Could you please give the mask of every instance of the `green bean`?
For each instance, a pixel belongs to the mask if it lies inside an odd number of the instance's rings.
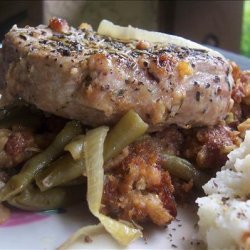
[[[84,161],[78,160],[76,162],[68,152],[67,154],[58,159],[52,163],[51,163],[49,167],[45,169],[38,174],[35,179],[37,186],[41,189],[39,190],[44,191],[52,187],[57,186],[68,183],[69,182],[73,180],[82,175],[83,172],[85,167],[84,166]]]
[[[207,175],[196,169],[191,163],[184,159],[173,155],[170,155],[166,153],[162,153],[161,155],[162,161],[162,166],[169,171],[170,174],[186,181],[194,180],[193,181],[195,186],[198,188],[202,187],[208,180],[209,179]]]
[[[61,155],[66,144],[75,136],[81,133],[81,123],[74,121],[70,121],[65,126],[56,137],[52,143],[42,152],[36,155],[25,163],[25,164],[19,173],[11,178],[7,183],[0,191],[0,201],[6,200],[15,195],[19,193],[23,190],[30,184],[37,174],[41,170]]]
[[[116,156],[128,145],[144,134],[148,128],[148,126],[140,117],[135,111],[131,110],[125,114],[120,120],[112,129],[108,134],[104,145],[104,159],[105,161],[110,159],[115,156]]]
[[[148,127],[148,125],[140,118],[138,114],[131,110],[123,116],[120,120],[111,130],[108,134],[105,141],[104,150],[104,159],[107,160],[115,156],[121,152],[121,150],[131,143],[144,134]],[[57,161],[49,166],[47,170],[42,171],[41,176],[36,177],[36,182],[42,191],[52,187],[64,184],[82,175],[85,169],[84,161],[75,161],[67,155],[66,155],[62,157],[62,159]],[[82,139],[82,144],[84,141]],[[76,146],[79,147],[79,145]]]
[[[80,136],[75,137],[70,143],[66,145],[64,149],[65,151],[69,151],[72,156],[74,159],[75,160],[79,160],[81,157],[81,155],[83,151],[83,147],[84,135],[80,135]]]
[[[41,192],[37,187],[30,186],[24,190],[18,195],[8,199],[7,202],[11,205],[15,207],[30,211],[38,211],[47,210],[65,207],[73,204],[82,200],[81,194],[84,189],[83,185],[78,186],[70,187],[60,187],[54,188],[44,192]]]
[[[60,186],[66,187],[69,186],[75,186],[79,185],[86,184],[87,179],[86,178],[85,176],[79,176],[81,177],[77,177],[77,178],[65,183],[61,184]]]

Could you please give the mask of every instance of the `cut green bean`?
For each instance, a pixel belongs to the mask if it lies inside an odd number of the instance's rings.
[[[81,133],[82,130],[80,122],[72,121],[66,124],[65,126],[56,137],[49,147],[26,162],[26,163],[20,172],[16,175],[12,177],[7,183],[0,191],[0,201],[4,201],[15,195],[19,193],[27,187],[35,177],[39,171],[40,171],[50,163],[59,157],[62,153],[65,146],[72,138]]]
[[[68,187],[60,187],[54,188],[44,192],[41,192],[38,188],[30,186],[24,190],[18,195],[8,199],[7,202],[11,205],[15,207],[30,211],[38,211],[54,209],[65,207],[73,204],[82,200],[81,194],[84,189],[83,185],[78,186]]]
[[[162,165],[165,169],[169,171],[170,174],[174,176],[184,180],[187,181],[193,180],[195,186],[199,188],[201,188],[208,180],[209,179],[207,175],[196,169],[191,163],[184,159],[173,155],[170,155],[166,153],[162,153],[161,155],[162,161]]]
[[[65,187],[70,186],[74,186],[86,184],[86,180],[87,180],[85,176],[81,176],[77,178],[72,180],[72,181],[67,182],[60,185],[60,186]]]
[[[84,161],[79,160],[75,161],[69,153],[68,153],[55,161],[47,168],[42,171],[36,177],[35,179],[37,186],[41,189],[39,190],[44,191],[48,189],[56,186],[63,185],[81,176],[85,168],[84,165]]]
[[[104,145],[104,159],[105,161],[111,159],[111,158],[116,156],[128,145],[133,142],[145,133],[148,128],[148,126],[140,117],[135,111],[131,110],[125,114],[120,120],[112,129],[108,134]]]
[[[71,141],[70,143],[66,145],[64,149],[65,151],[69,151],[72,156],[74,159],[75,160],[79,160],[81,157],[81,155],[83,151],[83,145],[84,135],[80,135],[78,136]]]
[[[104,150],[104,159],[107,160],[115,156],[121,152],[124,148],[144,134],[148,127],[148,125],[140,118],[138,114],[131,110],[121,118],[119,122],[114,126],[108,134],[105,141]],[[37,184],[41,190],[45,190],[52,187],[61,185],[73,180],[78,177],[82,175],[85,169],[84,161],[74,161],[72,157],[69,157],[69,155],[65,155],[60,159],[52,164],[46,169],[41,172],[41,175],[37,176],[36,181]],[[79,147],[79,140],[77,143],[77,147]],[[82,143],[84,143],[84,139],[82,137]]]

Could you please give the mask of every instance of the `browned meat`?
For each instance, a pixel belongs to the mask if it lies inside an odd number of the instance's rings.
[[[163,150],[169,154],[180,156],[184,140],[183,133],[182,135],[181,129],[179,129],[175,126],[171,126],[169,127],[168,127],[162,131],[155,134],[155,135],[156,136],[151,138],[158,143],[162,148],[162,150]]]
[[[250,118],[250,71],[242,71],[240,75],[240,79],[238,80],[238,84],[241,84],[242,93],[243,91],[241,98],[242,96],[242,101],[240,104],[242,109],[242,113],[243,119]]]
[[[175,211],[175,204],[172,198],[173,192],[172,182],[175,188],[174,196],[181,200],[187,200],[193,187],[192,181],[187,183],[171,176],[171,182],[168,172],[162,169],[160,165],[160,152],[163,151],[190,160],[197,168],[206,169],[215,169],[223,166],[227,158],[227,154],[240,143],[236,132],[231,130],[228,126],[222,125],[217,126],[198,128],[188,130],[180,129],[175,126],[167,127],[163,131],[155,133],[144,139],[131,145],[127,148],[117,157],[105,165],[106,173],[106,178],[103,199],[104,208],[103,212],[117,218],[141,222],[146,220],[150,220],[159,225],[165,224],[170,220],[167,212],[174,217]],[[155,206],[152,211],[156,214],[150,214],[148,200],[154,199]],[[164,218],[157,220],[154,216],[161,214]],[[156,203],[157,195],[159,199]]]
[[[0,152],[0,169],[3,168],[9,168],[14,167],[21,163],[22,163],[27,160],[32,156],[39,150],[37,145],[34,140],[34,134],[31,132],[26,130],[16,131],[10,131],[9,129],[9,134],[4,136],[6,137],[1,136],[2,149]]]
[[[88,125],[113,124],[128,110],[134,108],[139,115],[155,129],[170,124],[186,127],[201,125],[213,125],[224,118],[230,107],[230,97],[233,84],[230,64],[221,56],[207,51],[172,45],[154,44],[144,43],[140,41],[123,42],[119,40],[100,35],[90,30],[72,28],[67,26],[58,27],[65,24],[54,19],[50,25],[55,31],[45,26],[19,28],[15,26],[7,33],[3,42],[3,52],[6,92],[9,97],[19,96],[43,110],[71,119],[77,119]],[[67,33],[57,33],[62,31]]]
[[[140,223],[148,220],[158,225],[163,225],[169,223],[176,215],[176,207],[174,197],[179,201],[189,201],[194,198],[192,193],[193,185],[192,181],[186,182],[173,176],[170,177],[169,173],[161,167],[161,152],[163,151],[187,159],[193,163],[195,167],[200,168],[200,171],[219,168],[223,166],[227,159],[227,154],[238,145],[239,141],[237,132],[231,130],[227,125],[218,125],[216,126],[190,129],[188,130],[180,129],[175,126],[167,127],[162,131],[153,134],[132,144],[119,155],[105,166],[105,173],[106,177],[105,182],[102,204],[103,204],[102,212],[115,218],[132,221]]]
[[[6,153],[11,155],[12,156],[16,156],[23,152],[28,146],[34,145],[34,139],[31,133],[30,133],[26,131],[22,132],[18,132],[12,133],[9,137],[7,142],[5,146],[5,149]]]
[[[164,225],[170,222],[176,215],[176,205],[173,196],[174,189],[171,183],[171,179],[167,171],[162,170],[159,164],[158,146],[149,140],[144,140],[134,144],[129,147],[129,155],[114,168],[106,173],[106,177],[102,202],[104,205],[102,211],[103,212],[113,217],[129,221],[142,222],[149,220],[158,225]]]
[[[51,141],[54,137],[54,134],[49,133],[45,132],[43,134],[39,134],[35,133],[28,128],[17,126],[10,129],[0,129],[0,169],[7,170],[14,167],[18,166],[23,163],[29,159],[35,154],[46,148]]]
[[[233,77],[235,84],[232,90],[232,94],[231,96],[234,101],[234,104],[231,110],[226,119],[226,123],[231,127],[237,130],[237,126],[241,123],[246,119],[250,117],[250,71],[241,71],[239,67],[234,63],[231,63],[233,70],[232,75],[233,73]]]
[[[1,184],[4,183],[6,183],[9,179],[9,174],[3,170],[0,170],[0,187],[1,189]]]
[[[239,142],[237,136],[237,132],[233,132],[229,127],[221,125],[216,126],[197,129],[194,129],[188,133],[183,149],[185,158],[191,159],[195,163],[197,167],[202,168],[213,168],[215,169],[223,166],[227,159],[227,154],[236,147]]]

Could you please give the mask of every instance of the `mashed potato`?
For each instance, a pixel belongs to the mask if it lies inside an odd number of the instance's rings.
[[[203,188],[205,192],[208,196],[197,199],[197,202],[199,206],[198,214],[199,218],[199,228],[201,237],[205,240],[209,249],[250,249],[250,169],[250,131],[247,131],[244,142],[240,146],[240,147],[232,151],[228,156],[229,159],[224,167],[217,173],[216,178],[211,179]]]

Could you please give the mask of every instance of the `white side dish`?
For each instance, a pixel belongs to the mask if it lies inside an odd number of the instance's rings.
[[[250,192],[250,131],[247,131],[244,142],[242,143],[240,147],[232,151],[228,156],[229,159],[221,171],[217,173],[216,178],[211,179],[203,188],[204,188],[205,193],[209,196],[197,199],[197,202],[199,206],[198,214],[200,219],[199,222],[200,233],[201,237],[205,238],[207,243],[208,249],[250,249],[250,202],[249,198]]]

